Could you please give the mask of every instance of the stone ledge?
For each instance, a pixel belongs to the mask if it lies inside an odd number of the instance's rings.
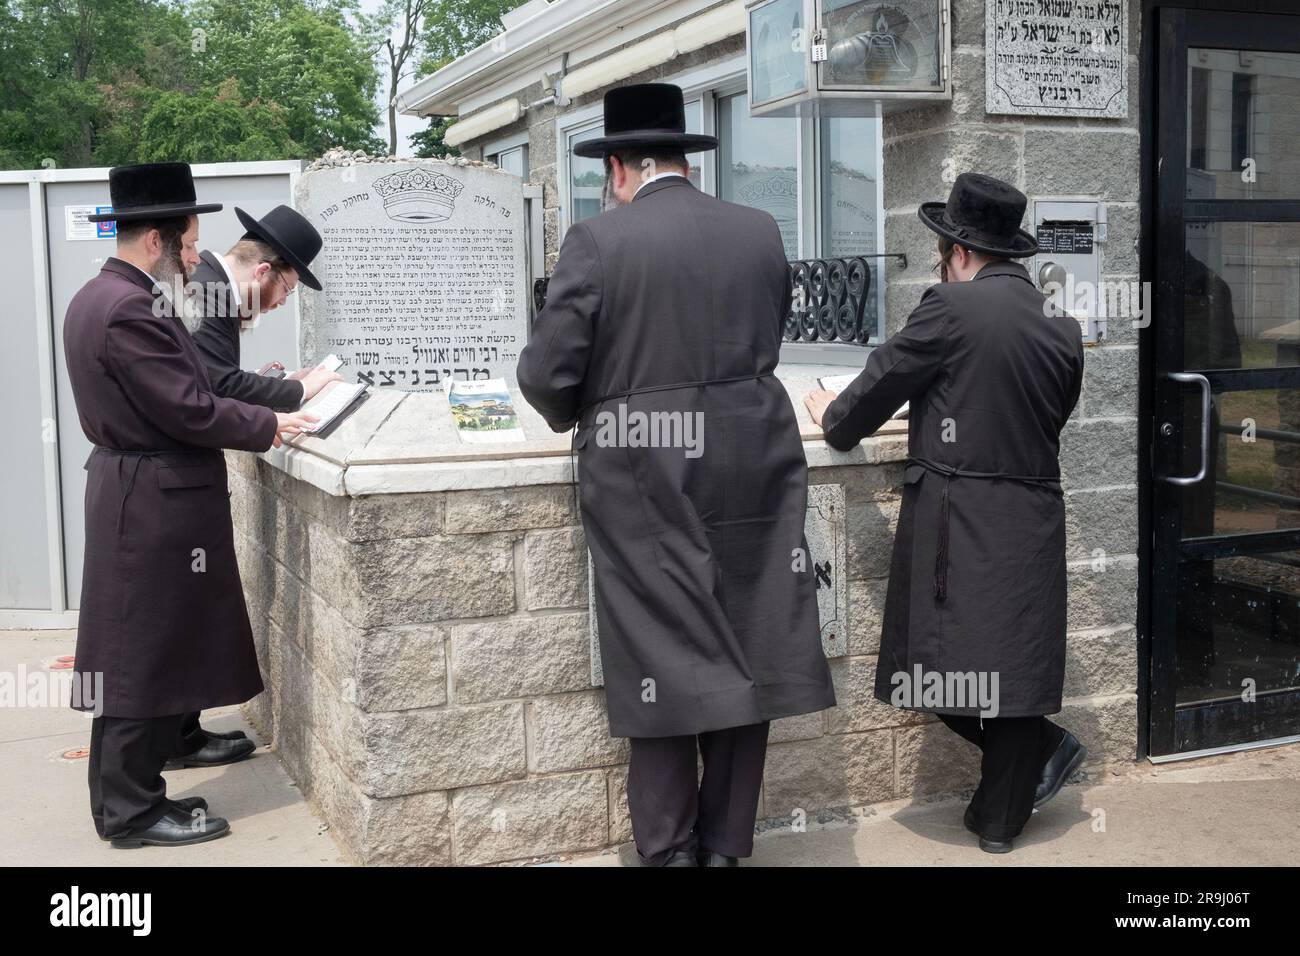
[[[347,496],[476,490],[566,484],[574,480],[570,464],[571,432],[555,434],[516,391],[512,389],[525,442],[472,445],[461,443],[452,426],[445,393],[375,390],[359,409],[326,438],[306,436],[259,456],[274,468],[334,496]],[[801,397],[816,386],[821,375],[856,373],[857,366],[789,365],[778,376],[791,401],[809,468],[896,462],[906,458],[907,422],[892,421],[848,453],[834,450],[823,442],[821,429],[810,420]],[[235,457],[233,467],[249,478],[256,473],[249,463]]]

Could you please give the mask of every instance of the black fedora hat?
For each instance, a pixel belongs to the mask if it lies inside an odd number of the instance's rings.
[[[693,152],[717,148],[718,138],[708,135],[685,132],[684,98],[681,88],[672,84],[652,83],[630,85],[611,89],[603,96],[604,136],[575,144],[574,151],[579,156],[599,158],[610,152],[637,147],[658,147],[679,149],[684,152]]]
[[[930,202],[921,204],[918,213],[923,223],[934,231],[967,248],[987,254],[1015,258],[1031,256],[1037,252],[1038,244],[1034,236],[1020,228],[1027,202],[1027,196],[1009,184],[986,175],[975,173],[962,173],[956,178],[947,202]]]
[[[88,215],[87,220],[94,222],[109,221],[124,222],[179,217],[222,210],[222,204],[197,204],[194,184],[190,166],[185,163],[150,163],[113,167],[109,173],[109,189],[112,212]]]
[[[234,210],[247,231],[242,238],[259,240],[273,247],[298,274],[301,281],[310,288],[320,291],[323,287],[307,266],[320,250],[323,243],[322,237],[306,218],[286,205],[278,205],[259,221],[238,207]]]

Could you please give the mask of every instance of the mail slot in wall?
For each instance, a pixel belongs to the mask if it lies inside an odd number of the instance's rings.
[[[1058,305],[1079,320],[1085,342],[1095,343],[1105,338],[1109,297],[1101,282],[1101,249],[1107,237],[1106,209],[1104,203],[1094,200],[1070,199],[1034,199],[1033,204],[1033,226],[1040,250],[1031,260],[1031,273],[1036,283]]]

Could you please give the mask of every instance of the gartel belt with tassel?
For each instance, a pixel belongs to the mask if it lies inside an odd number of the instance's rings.
[[[908,457],[908,463],[921,466],[945,477],[941,497],[934,583],[936,600],[946,600],[947,584],[949,506],[949,486],[952,478],[998,479],[1053,488],[1060,494],[1060,476],[1029,476],[995,472],[991,473],[971,471],[916,457]]]

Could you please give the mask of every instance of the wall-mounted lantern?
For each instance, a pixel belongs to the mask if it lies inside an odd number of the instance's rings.
[[[754,115],[803,115],[874,116],[878,105],[886,111],[951,98],[949,0],[748,0],[746,7],[750,111]]]

